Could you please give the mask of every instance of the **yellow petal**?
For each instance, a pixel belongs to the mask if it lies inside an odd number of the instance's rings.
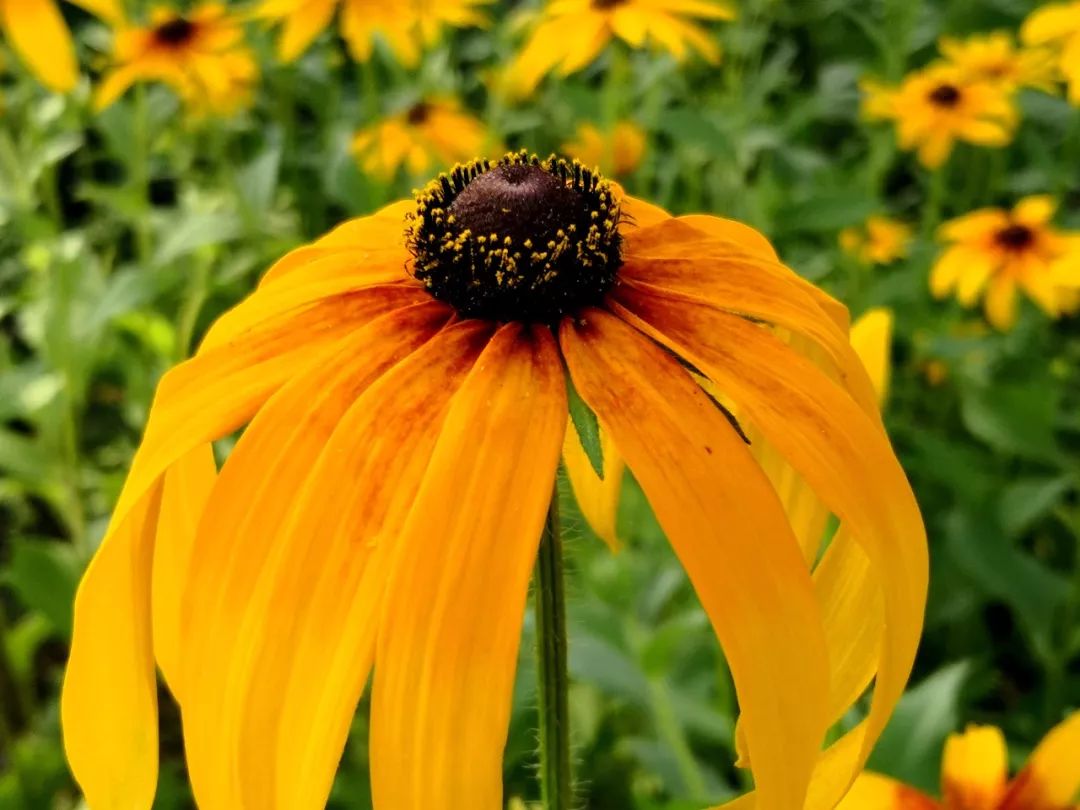
[[[723,646],[738,692],[747,741],[752,751],[760,810],[786,810],[801,806],[826,724],[828,682],[823,633],[809,574],[775,493],[724,415],[674,359],[610,314],[590,309],[575,321],[565,320],[559,332],[565,358],[578,391],[607,427],[644,491],[689,576]]]
[[[337,5],[337,0],[313,0],[305,3],[285,18],[283,29],[278,42],[278,55],[282,61],[291,62],[301,55],[311,44],[321,31],[327,27]]]
[[[598,477],[582,445],[576,429],[571,422],[567,429],[563,451],[563,460],[571,487],[582,514],[593,531],[615,552],[622,547],[616,532],[618,508],[622,486],[624,463],[608,431],[601,427],[600,442],[603,461],[603,478]]]
[[[887,777],[866,771],[858,778],[845,798],[838,806],[837,810],[937,810],[938,806],[936,802],[915,789]]]
[[[1015,280],[1007,277],[1001,277],[993,280],[988,287],[984,303],[985,313],[990,324],[1000,331],[1008,331],[1014,326],[1017,318],[1017,292]]]
[[[1020,200],[1014,208],[1011,216],[1015,222],[1035,228],[1046,225],[1053,217],[1057,209],[1057,201],[1049,195],[1033,195]]]
[[[1075,712],[1049,732],[1035,749],[1025,766],[1014,779],[999,810],[1055,810],[1067,808],[1075,801],[1080,787],[1080,771],[1077,754],[1080,749],[1080,712]]]
[[[145,490],[121,517],[114,517],[109,530],[81,581],[75,601],[73,638],[64,679],[61,706],[64,746],[69,765],[89,805],[102,810],[142,809],[151,807],[156,788],[158,761],[157,713],[157,687],[152,648],[150,590],[154,532],[160,500],[160,484]]]
[[[1007,749],[1004,737],[1000,729],[990,726],[977,726],[971,725],[963,733],[950,735],[946,742],[943,754],[941,775],[943,799],[947,807],[962,808],[966,810],[996,810],[1005,790],[1008,773]]]
[[[239,767],[244,807],[299,809],[325,807],[356,707],[373,661],[389,560],[428,463],[450,399],[490,336],[490,326],[474,319],[448,327],[374,383],[349,408],[330,437],[292,511],[292,518],[274,541],[288,544],[268,601],[272,613],[258,639],[250,641],[257,651],[243,695],[243,723],[239,744]]]
[[[0,3],[0,24],[13,48],[36,76],[50,89],[61,92],[67,92],[73,89],[77,81],[78,73],[71,36],[53,0],[6,0]]]
[[[358,396],[374,381],[432,336],[446,320],[444,309],[421,305],[386,315],[359,329],[339,345],[333,362],[318,363],[280,389],[255,416],[227,460],[211,492],[194,539],[188,576],[182,602],[180,699],[189,772],[198,805],[210,808],[242,807],[237,764],[241,714],[256,652],[253,643],[276,617],[269,605],[273,582],[292,542],[311,542],[312,537],[278,536],[278,530],[289,519],[296,497],[336,425]]]
[[[379,636],[372,698],[371,769],[374,806],[406,810],[501,810],[503,758],[528,583],[553,486],[567,418],[564,372],[549,330],[511,324],[500,329],[454,397],[409,518],[397,542]]]
[[[759,326],[717,310],[634,290],[633,285],[625,284],[617,292],[619,303],[614,309],[652,337],[705,373],[785,456],[860,543],[883,590],[887,633],[861,756],[864,760],[900,697],[909,676],[922,625],[926,597],[928,564],[925,532],[915,499],[880,425],[810,363]],[[750,748],[756,761],[758,753],[751,739]]]
[[[154,655],[166,681],[176,694],[180,670],[179,647],[181,596],[189,565],[192,545],[198,524],[217,473],[212,447],[208,443],[196,447],[168,470],[165,475],[156,536],[154,540],[152,583],[152,610]]]
[[[879,399],[879,403],[883,405],[888,395],[891,365],[893,314],[889,308],[879,307],[867,311],[852,324],[850,339],[852,345],[866,369]]]

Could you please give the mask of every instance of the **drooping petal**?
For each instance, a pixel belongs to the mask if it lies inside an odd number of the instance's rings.
[[[181,656],[183,667],[177,688],[182,709],[189,772],[197,802],[207,808],[242,807],[236,757],[241,711],[256,652],[253,643],[275,617],[269,605],[273,582],[289,548],[288,538],[276,538],[278,528],[289,518],[296,497],[337,424],[359,395],[384,373],[431,337],[447,320],[443,307],[422,304],[381,317],[342,341],[335,355],[287,383],[261,408],[234,448],[210,493],[195,537],[182,605]]]
[[[927,554],[925,533],[914,497],[882,429],[843,391],[807,361],[756,324],[718,310],[634,289],[626,283],[618,292],[617,312],[655,339],[696,366],[733,399],[740,410],[781,451],[861,544],[884,591],[886,634],[867,730],[860,757],[864,761],[901,695],[910,672],[921,629],[927,586]],[[754,759],[759,755],[750,741]]]
[[[489,326],[477,320],[450,326],[379,379],[354,402],[331,435],[282,532],[272,542],[287,544],[269,602],[272,613],[255,645],[257,649],[248,684],[243,687],[244,713],[238,756],[244,807],[301,809],[324,807],[356,706],[374,658],[379,613],[393,549],[426,468],[449,400],[490,336]]]
[[[858,778],[845,798],[836,810],[938,810],[937,802],[913,788],[887,777],[870,772],[865,772]]]
[[[397,543],[380,629],[372,698],[371,761],[374,806],[403,810],[502,809],[502,754],[506,739],[519,640],[531,569],[553,487],[567,419],[564,373],[549,330],[511,324],[500,329],[454,397],[411,512]]]
[[[149,627],[153,546],[161,479],[168,469],[197,447],[235,431],[287,379],[320,362],[335,344],[379,313],[419,299],[396,288],[365,296],[362,301],[333,299],[260,325],[227,344],[181,364],[165,375],[159,384],[149,422],[101,546],[80,584],[71,657],[65,676],[62,719],[71,768],[96,807],[148,807],[156,780],[157,751],[156,730],[156,689]],[[167,673],[172,687],[177,688],[175,673]]]
[[[560,331],[562,348],[575,385],[611,433],[683,563],[725,651],[738,692],[762,810],[786,810],[801,806],[826,725],[828,679],[823,630],[808,571],[774,491],[725,416],[674,359],[611,314],[589,309],[576,322],[565,320]]]
[[[152,648],[151,609],[151,579],[154,535],[161,495],[161,484],[155,483],[140,494],[121,517],[114,517],[103,541],[80,582],[74,606],[74,628],[61,699],[63,738],[68,763],[89,805],[104,810],[149,810],[156,790],[158,759],[157,686]]]
[[[1000,810],[1061,809],[1069,808],[1080,790],[1080,766],[1077,754],[1080,749],[1080,711],[1076,711],[1049,732],[1035,749],[1024,767],[1009,786],[1006,796],[1000,806]]]
[[[946,742],[943,754],[941,780],[943,800],[947,807],[963,808],[967,810],[997,810],[1005,790],[1008,774],[1008,756],[1004,737],[1000,729],[990,726],[969,726],[963,733],[950,735]]]
[[[55,91],[67,92],[73,89],[78,79],[78,73],[71,36],[56,5],[54,0],[6,0],[0,3],[0,24],[13,48],[43,84]]]
[[[208,443],[196,447],[169,469],[165,474],[156,536],[154,540],[152,584],[152,610],[154,655],[167,683],[172,687],[178,680],[180,668],[179,661],[181,596],[190,561],[191,550],[198,524],[217,473],[212,447]]]
[[[603,478],[598,477],[582,445],[576,429],[571,422],[567,429],[563,452],[563,460],[571,487],[582,514],[592,529],[609,547],[613,552],[618,551],[621,545],[616,532],[617,516],[625,464],[607,430],[601,428],[600,441],[603,463]]]
[[[879,399],[879,404],[883,405],[888,394],[891,371],[891,362],[893,314],[889,308],[879,307],[867,311],[852,324],[850,339],[852,345],[866,369],[869,375]]]

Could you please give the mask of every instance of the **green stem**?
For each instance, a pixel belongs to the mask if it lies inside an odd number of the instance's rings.
[[[31,711],[25,700],[25,693],[21,687],[14,666],[11,661],[7,641],[7,622],[2,607],[0,607],[0,740],[7,744],[14,741],[21,729],[25,727]]]
[[[573,794],[573,782],[571,769],[568,703],[567,645],[563,553],[559,522],[557,487],[553,493],[539,549],[536,572],[535,616],[536,622],[539,694],[539,711],[540,771],[542,798],[545,810],[570,810]]]

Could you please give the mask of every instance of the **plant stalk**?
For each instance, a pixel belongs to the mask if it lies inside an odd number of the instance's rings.
[[[539,548],[536,575],[535,613],[537,641],[539,709],[539,744],[541,794],[544,810],[570,810],[573,796],[573,781],[571,769],[568,695],[567,646],[563,551],[559,521],[557,486],[553,493]]]

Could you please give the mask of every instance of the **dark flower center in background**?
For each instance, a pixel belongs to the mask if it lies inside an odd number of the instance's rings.
[[[425,123],[429,118],[431,111],[430,105],[425,102],[418,102],[408,109],[406,116],[407,123],[413,126],[419,126]]]
[[[601,10],[606,10],[614,8],[627,2],[627,0],[591,0],[591,5],[594,9]]]
[[[1000,246],[1013,250],[1022,250],[1030,246],[1034,240],[1034,233],[1029,227],[1019,224],[1013,224],[999,231],[998,231],[995,238]]]
[[[599,302],[614,281],[620,262],[618,225],[619,211],[610,183],[580,165],[552,157],[542,161],[523,152],[506,156],[495,164],[483,160],[458,167],[434,180],[417,198],[417,208],[407,227],[406,239],[415,259],[412,273],[436,298],[452,305],[462,316],[496,320],[553,323],[565,315]]]
[[[959,103],[961,96],[961,92],[956,86],[949,84],[942,84],[934,89],[929,95],[930,101],[939,106],[950,108],[954,107]]]
[[[169,46],[177,46],[185,44],[194,36],[196,29],[195,24],[183,18],[175,18],[159,25],[154,30],[154,37],[159,43]]]

